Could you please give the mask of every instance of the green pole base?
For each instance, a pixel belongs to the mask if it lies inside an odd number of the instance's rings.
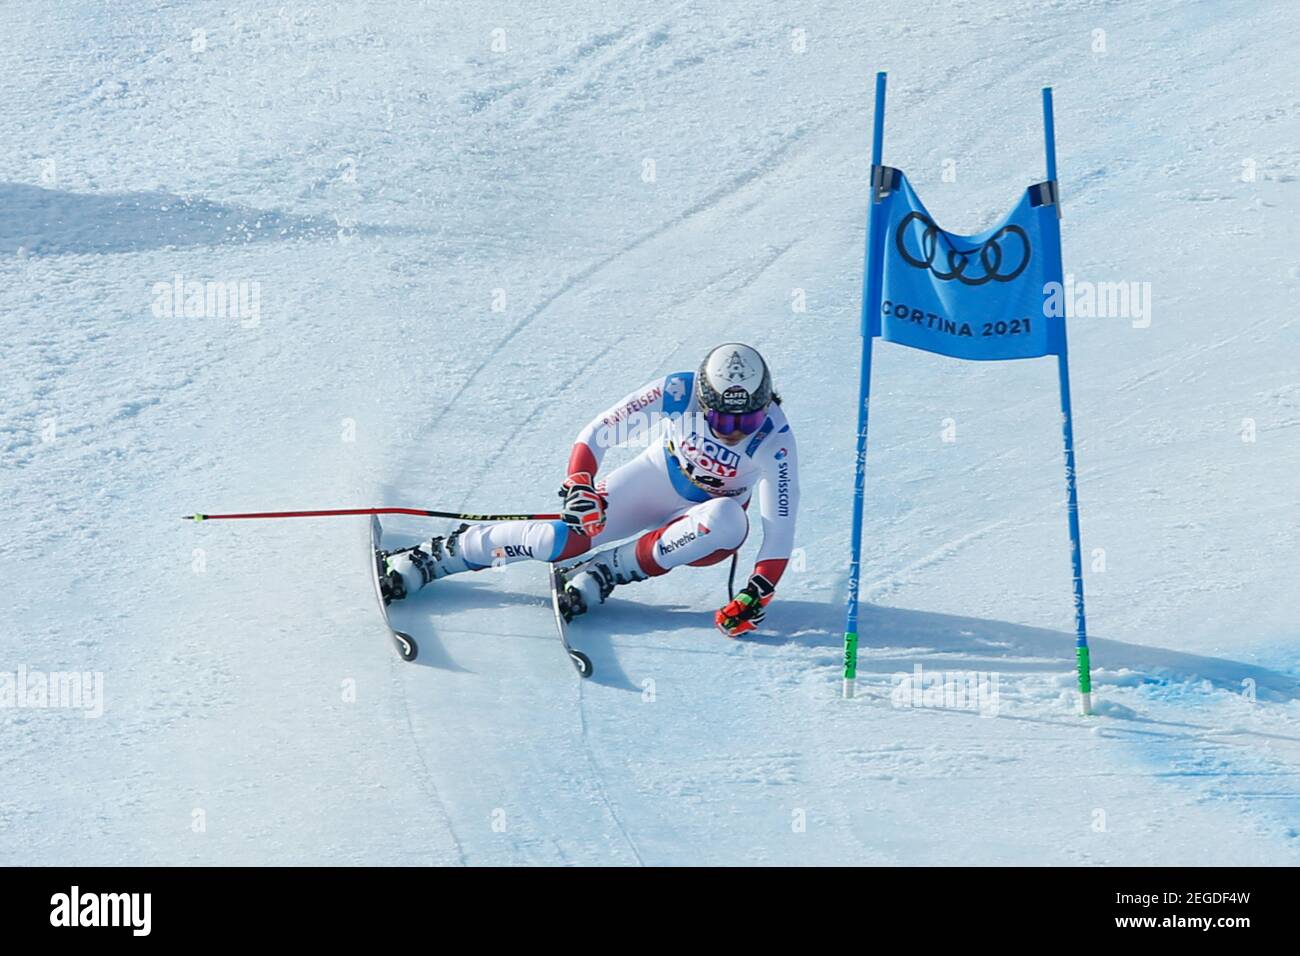
[[[1091,681],[1089,648],[1085,645],[1076,648],[1079,687],[1081,698],[1081,706],[1082,714],[1086,716],[1091,714],[1092,710],[1091,699]]]

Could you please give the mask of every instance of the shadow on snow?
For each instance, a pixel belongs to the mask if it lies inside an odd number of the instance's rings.
[[[934,668],[1021,673],[1071,673],[1076,665],[1073,634],[1001,621],[863,604],[859,622],[859,672],[867,676],[908,672],[917,664]],[[1296,676],[1245,662],[1099,638],[1090,638],[1095,685],[1208,681],[1214,688],[1240,694],[1248,680],[1253,681],[1258,699],[1277,701],[1300,699],[1300,680]],[[569,634],[575,646],[592,656],[595,682],[640,692],[618,666],[616,645],[636,636],[659,635],[658,645],[669,651],[707,650],[708,642],[727,641],[710,626],[712,609],[634,601],[629,597],[616,597],[573,625]],[[843,636],[843,606],[803,600],[778,600],[768,614],[769,632],[743,640],[765,646],[801,646],[822,651],[809,666],[838,667]],[[449,612],[534,607],[539,625],[520,635],[498,632],[481,636],[488,640],[545,639],[556,642],[549,603],[542,595],[471,579],[450,588],[445,584],[438,600]],[[421,616],[419,626],[411,632],[422,645],[422,660],[434,667],[457,667],[448,654],[432,640],[438,616]]]
[[[156,191],[117,193],[77,193],[16,183],[0,183],[0,206],[6,213],[0,217],[0,253],[12,254],[21,247],[31,256],[125,253],[161,248],[232,244],[295,239],[336,239],[344,231],[333,218],[302,215]],[[413,232],[398,227],[358,225],[346,227],[348,234],[367,235]]]

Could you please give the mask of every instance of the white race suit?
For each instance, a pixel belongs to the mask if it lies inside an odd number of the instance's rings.
[[[707,565],[724,560],[743,544],[749,530],[747,510],[756,489],[763,539],[754,570],[776,584],[791,555],[799,499],[797,453],[793,432],[779,404],[773,402],[761,427],[732,446],[715,438],[698,406],[694,372],[676,372],[636,390],[590,422],[578,435],[569,459],[569,473],[586,472],[596,476],[605,451],[611,446],[649,441],[644,451],[597,483],[596,490],[606,497],[606,525],[600,534],[586,538],[559,520],[523,520],[470,526],[460,537],[461,556],[475,569],[525,559],[563,561],[639,534],[635,557],[644,574],[654,577],[682,564]],[[654,431],[660,422],[667,422],[660,437]]]

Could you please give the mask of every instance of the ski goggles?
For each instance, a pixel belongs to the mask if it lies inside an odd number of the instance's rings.
[[[766,419],[768,414],[767,408],[740,414],[727,413],[710,409],[705,411],[705,418],[711,430],[720,437],[734,435],[748,435],[758,430]]]

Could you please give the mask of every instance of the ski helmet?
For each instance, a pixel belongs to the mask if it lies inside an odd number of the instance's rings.
[[[750,346],[738,343],[726,343],[711,350],[701,364],[696,377],[697,398],[712,429],[718,436],[751,433],[761,426],[772,398],[772,385],[770,373],[761,355]]]

